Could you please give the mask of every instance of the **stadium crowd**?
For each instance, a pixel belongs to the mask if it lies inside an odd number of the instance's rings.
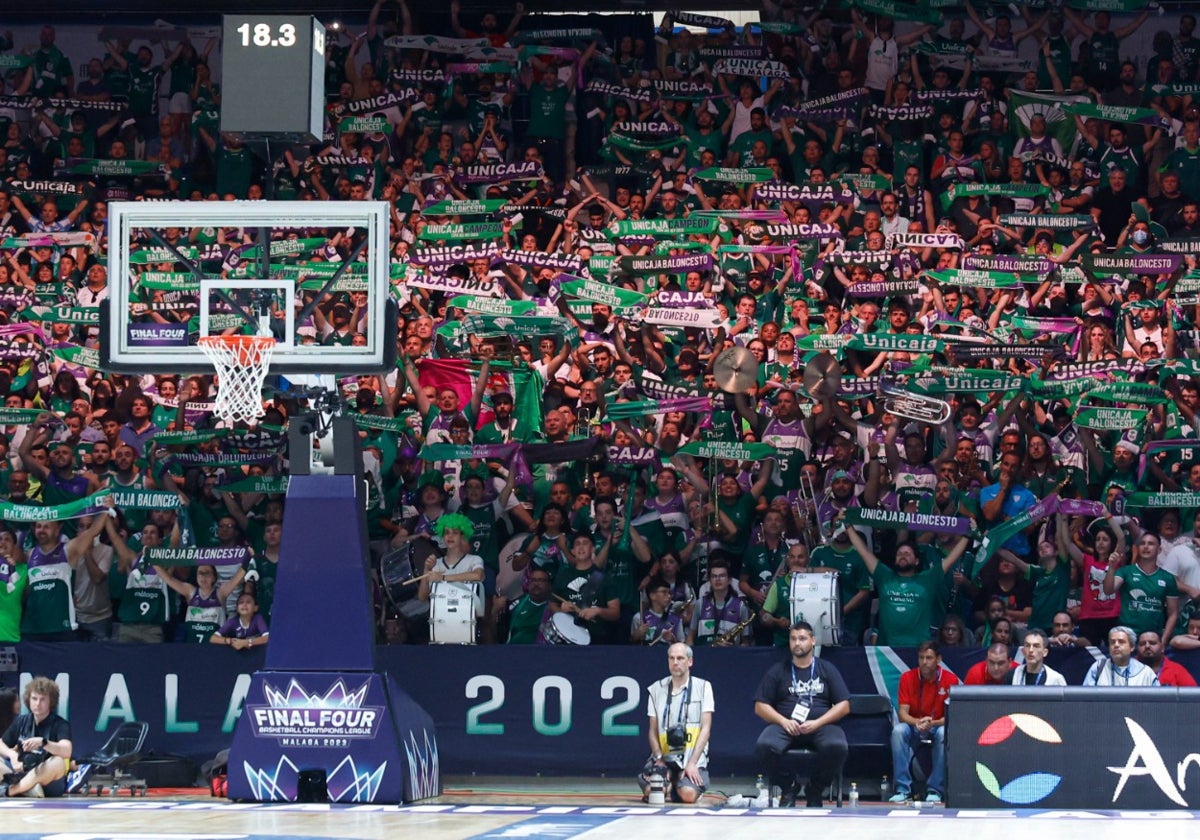
[[[1191,14],[1152,37],[1154,54],[1130,54],[1122,42],[1155,26],[1137,0],[1118,20],[1084,0],[999,7],[863,0],[847,5],[764,2],[760,22],[739,28],[705,15],[672,12],[658,29],[614,35],[524,18],[464,20],[452,1],[448,28],[418,19],[403,0],[378,0],[362,33],[329,30],[326,138],[316,145],[258,144],[220,133],[215,40],[194,44],[182,29],[102,29],[95,55],[66,57],[46,25],[37,44],[0,42],[0,396],[0,639],[266,642],[288,476],[283,429],[298,399],[269,389],[261,425],[229,427],[212,415],[212,376],[117,375],[98,369],[97,307],[109,296],[107,202],[137,200],[383,200],[392,212],[392,290],[401,310],[398,370],[339,382],[372,467],[368,517],[381,640],[429,640],[428,605],[448,583],[473,587],[482,641],[786,645],[798,574],[836,574],[841,644],[1016,646],[1031,627],[1052,646],[1103,644],[1118,623],[1182,649],[1200,647],[1200,476],[1195,318],[1200,310],[1200,43]],[[145,277],[132,319],[195,324],[196,294],[179,279],[186,266],[135,241],[131,260]],[[320,301],[302,340],[329,345],[362,342],[364,291]],[[240,230],[166,230],[172,244],[194,247],[205,270],[237,274]],[[348,258],[357,234],[308,230],[280,261],[291,272]]]

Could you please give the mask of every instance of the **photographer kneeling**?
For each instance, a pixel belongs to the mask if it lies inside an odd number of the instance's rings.
[[[648,801],[652,775],[660,774],[664,782],[664,793],[674,801],[693,804],[701,798],[709,783],[707,768],[709,741],[715,704],[711,685],[708,681],[691,676],[693,655],[691,647],[677,642],[668,648],[668,664],[670,676],[650,685],[647,710],[651,755],[638,778],[644,801]]]

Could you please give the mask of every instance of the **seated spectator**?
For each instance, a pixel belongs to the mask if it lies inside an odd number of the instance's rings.
[[[225,622],[210,638],[210,643],[229,646],[236,650],[243,650],[257,646],[265,646],[269,641],[269,631],[264,620],[257,613],[257,602],[252,594],[243,592],[237,599],[237,614]]]
[[[1090,668],[1083,681],[1083,686],[1158,686],[1159,682],[1154,670],[1133,657],[1137,637],[1131,628],[1120,625],[1111,630],[1108,636],[1108,658],[1099,660]]]
[[[1185,668],[1164,656],[1165,646],[1160,635],[1154,631],[1144,631],[1138,636],[1136,657],[1138,661],[1152,670],[1157,677],[1160,686],[1196,687],[1196,681]]]
[[[928,639],[918,646],[918,666],[902,673],[898,691],[897,722],[892,731],[891,748],[896,791],[888,801],[896,804],[903,803],[911,799],[912,783],[911,769],[915,748],[925,743],[931,747],[933,767],[928,779],[927,802],[939,803],[945,791],[945,730],[946,704],[952,687],[959,684],[959,679],[943,667],[938,643]]]
[[[988,647],[985,660],[972,665],[963,680],[964,685],[1003,685],[1012,683],[1012,672],[1017,666],[1010,656],[1008,645],[1001,642],[995,642]]]
[[[1067,682],[1064,676],[1044,663],[1048,647],[1044,632],[1037,628],[1030,628],[1025,635],[1022,647],[1024,663],[1013,668],[1011,674],[1011,684],[1016,685],[1041,686],[1066,686]]]

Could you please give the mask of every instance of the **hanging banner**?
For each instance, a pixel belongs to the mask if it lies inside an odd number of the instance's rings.
[[[607,305],[617,309],[626,309],[639,306],[644,306],[649,299],[648,295],[614,286],[598,281],[561,274],[555,279],[561,291],[565,294],[592,302]]]
[[[755,78],[775,78],[787,80],[792,77],[791,71],[784,63],[777,61],[733,58],[719,60],[713,67],[713,74],[718,75],[747,76]]]
[[[253,555],[249,547],[237,546],[239,547],[212,547],[204,548],[192,547],[182,548],[154,547],[145,549],[145,559],[149,564],[168,567],[181,566],[192,567],[200,565],[225,566],[242,566],[248,563]]]
[[[496,184],[516,180],[534,180],[542,177],[544,173],[542,164],[538,161],[522,161],[508,164],[499,163],[470,166],[454,174],[455,183],[467,185],[476,184]]]
[[[913,295],[919,293],[919,283],[915,280],[897,280],[893,281],[853,283],[846,290],[847,295],[854,298],[884,298],[896,295]]]
[[[754,198],[758,200],[799,203],[810,205],[834,204],[853,205],[855,200],[854,193],[848,189],[827,184],[805,184],[801,185],[778,182],[769,182],[754,186]]]
[[[642,102],[650,103],[653,97],[651,88],[633,88],[598,80],[593,80],[588,83],[586,90],[629,102]]]
[[[515,301],[498,298],[483,297],[467,295],[459,295],[449,301],[448,306],[469,311],[496,315],[519,316],[533,313],[537,308],[537,304],[532,301]]]
[[[472,276],[465,278],[449,275],[418,274],[405,279],[408,288],[419,288],[446,293],[463,294],[495,298],[503,296],[504,290],[501,284],[489,277]]]
[[[710,441],[692,441],[679,449],[679,453],[699,458],[712,458],[726,460],[749,461],[759,461],[776,457],[776,449],[769,444],[761,443],[744,443],[732,441]]]
[[[1043,256],[1013,255],[999,255],[989,256],[970,254],[963,259],[963,268],[970,270],[990,272],[994,271],[1015,274],[1035,274],[1039,276],[1044,276],[1056,269],[1057,265]]]
[[[842,230],[835,225],[820,223],[814,224],[766,224],[763,229],[765,236],[773,241],[792,239],[843,239]]]
[[[1097,274],[1127,273],[1142,275],[1170,274],[1178,269],[1182,261],[1182,256],[1178,254],[1151,254],[1120,256],[1114,255],[1084,253],[1079,259],[1087,271]]]
[[[1145,409],[1080,407],[1077,412],[1074,421],[1077,425],[1094,430],[1115,431],[1122,431],[1136,429],[1144,423],[1148,413]]]
[[[486,259],[490,261],[501,249],[494,243],[487,243],[475,246],[469,245],[449,245],[418,249],[409,252],[409,263],[434,268],[443,268],[480,259]]]
[[[977,271],[965,269],[944,269],[935,271],[927,271],[924,276],[946,285],[986,288],[1003,288],[1019,284],[1020,280],[1018,275],[1008,272],[996,271]]]
[[[902,352],[928,354],[944,352],[944,341],[924,335],[865,333],[851,335],[847,343],[848,348],[878,352]]]
[[[966,517],[892,511],[880,508],[848,508],[845,512],[844,520],[847,525],[893,530],[909,530],[954,535],[967,535],[971,529],[971,520]]]
[[[770,181],[775,177],[774,171],[769,168],[738,169],[734,168],[711,167],[694,173],[692,177],[697,179],[739,184],[762,183]]]
[[[724,321],[719,310],[710,309],[660,307],[651,307],[644,310],[641,317],[645,323],[674,328],[695,328],[714,329],[722,325]]]
[[[614,273],[629,275],[686,274],[693,271],[708,272],[713,269],[713,257],[709,254],[688,254],[679,256],[657,257],[646,257],[626,256],[618,257],[611,269]]]
[[[885,247],[890,250],[894,248],[904,247],[918,249],[930,248],[946,250],[962,250],[964,246],[962,238],[956,234],[897,233],[887,235]]]
[[[712,85],[708,83],[686,80],[672,80],[652,79],[650,88],[662,100],[696,100],[712,98],[716,96]],[[639,87],[639,92],[647,90]]]
[[[1114,382],[1100,384],[1088,391],[1088,399],[1100,399],[1116,402],[1131,402],[1155,405],[1171,403],[1171,399],[1164,392],[1160,386],[1145,383],[1131,382]]]
[[[489,215],[498,211],[505,207],[507,203],[504,199],[489,199],[485,200],[445,200],[421,209],[421,216],[454,216]]]
[[[418,235],[418,241],[454,241],[488,239],[499,239],[503,234],[503,225],[499,222],[482,222],[484,223],[436,224],[427,224],[422,227]]]
[[[629,237],[672,237],[698,235],[711,235],[717,231],[721,221],[715,218],[691,216],[683,218],[670,219],[628,220],[614,221],[604,229],[605,235],[610,239],[617,239]]]
[[[1171,119],[1150,108],[1130,107],[1084,103],[1067,103],[1062,106],[1062,111],[1087,119],[1092,119],[1118,123],[1135,124],[1158,128],[1171,129]]]
[[[8,523],[23,523],[49,521],[60,521],[98,514],[106,514],[106,509],[112,506],[108,491],[102,491],[75,501],[58,505],[24,505],[0,500],[0,519]]]
[[[1126,508],[1170,508],[1180,510],[1186,510],[1200,508],[1200,493],[1192,492],[1134,492],[1125,495],[1125,502]]]

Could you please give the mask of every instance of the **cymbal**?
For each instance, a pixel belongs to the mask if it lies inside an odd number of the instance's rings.
[[[805,389],[815,400],[825,396],[831,397],[836,396],[840,383],[842,373],[839,363],[834,356],[827,354],[822,354],[816,356],[806,364],[803,374],[803,383]]]
[[[732,347],[720,352],[713,363],[713,374],[719,389],[729,393],[744,393],[757,384],[758,362],[754,354],[746,347]]]

